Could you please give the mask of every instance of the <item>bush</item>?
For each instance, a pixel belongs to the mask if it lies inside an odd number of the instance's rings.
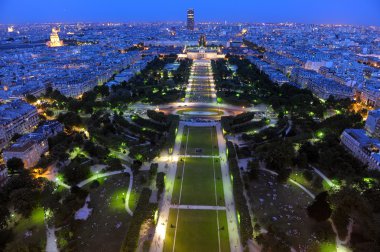
[[[152,163],[150,167],[149,174],[149,180],[151,180],[156,176],[158,168],[158,163]]]
[[[165,173],[161,172],[157,174],[156,181],[156,186],[158,190],[158,199],[160,199],[161,195],[165,189]]]
[[[313,180],[313,173],[309,170],[305,170],[303,173],[303,175],[308,182],[309,180],[309,182]]]
[[[228,141],[227,143],[228,155],[229,167],[234,180],[232,181],[233,187],[233,193],[236,206],[237,213],[240,215],[240,219],[239,228],[242,241],[243,244],[247,244],[247,241],[252,238],[253,232],[253,228],[250,216],[249,211],[244,194],[243,184],[240,177],[240,172],[236,158],[236,153],[234,148],[233,143]]]

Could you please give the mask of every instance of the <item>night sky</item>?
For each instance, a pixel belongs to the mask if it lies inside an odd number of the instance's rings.
[[[373,25],[380,26],[380,0],[251,0],[176,0],[0,0],[0,23],[27,23],[50,22],[102,22],[106,21],[113,22],[148,21],[185,21],[187,8],[195,8],[196,21],[263,22],[289,22]]]

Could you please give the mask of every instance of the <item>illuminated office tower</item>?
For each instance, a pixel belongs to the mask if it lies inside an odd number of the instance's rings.
[[[188,9],[187,12],[187,29],[193,31],[194,29],[194,9]]]

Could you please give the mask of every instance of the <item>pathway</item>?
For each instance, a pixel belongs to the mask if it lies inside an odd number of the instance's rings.
[[[179,157],[195,158],[219,158],[219,156],[217,155],[179,155]]]
[[[45,250],[47,252],[57,252],[59,251],[57,245],[57,238],[55,234],[55,227],[53,227],[49,228],[47,224],[45,224],[46,228],[46,232],[47,240]]]
[[[227,160],[227,156],[226,145],[222,130],[221,124],[219,122],[216,126],[217,135],[219,150],[221,170],[222,172],[223,186],[225,201],[227,208],[226,214],[227,214],[228,227],[230,243],[230,251],[243,251],[240,239],[240,233],[239,233],[237,216],[233,194],[233,190],[229,170]]]
[[[311,165],[309,165],[314,171],[315,172],[331,187],[334,188],[339,187],[333,183],[329,178],[318,169],[315,167]]]
[[[156,228],[153,239],[150,249],[151,252],[159,252],[163,251],[163,247],[165,238],[166,230],[168,223],[169,213],[171,205],[172,194],[174,186],[175,177],[177,169],[177,162],[180,151],[181,146],[181,142],[184,128],[184,122],[180,122],[179,124],[177,136],[176,137],[172,155],[169,161],[162,160],[161,162],[169,163],[169,167],[168,171],[166,175],[165,191],[159,207],[159,215]]]

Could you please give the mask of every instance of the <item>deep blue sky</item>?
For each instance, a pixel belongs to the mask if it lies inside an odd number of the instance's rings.
[[[0,0],[0,23],[54,22],[74,22],[78,21],[101,22],[105,21],[116,22],[143,21],[174,21],[185,20],[186,9],[191,7],[195,8],[196,21],[211,21],[272,22],[332,23],[347,24],[374,25],[380,26],[380,0],[192,0],[74,0]]]

